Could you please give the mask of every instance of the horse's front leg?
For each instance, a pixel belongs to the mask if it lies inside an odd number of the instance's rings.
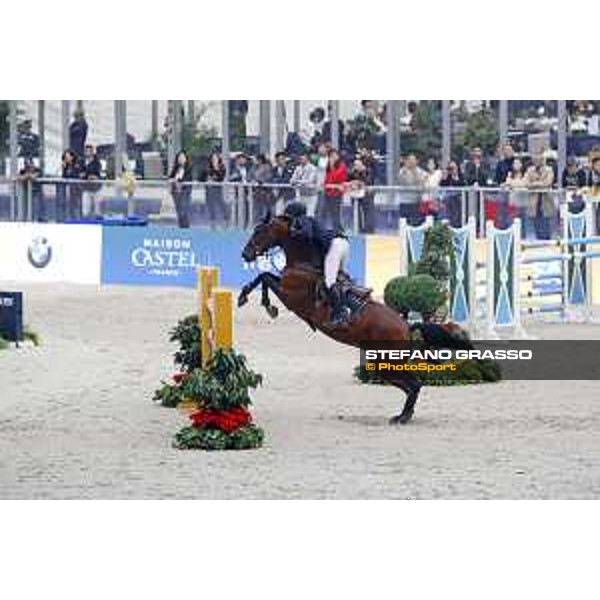
[[[272,319],[277,318],[279,313],[277,307],[271,304],[269,294],[269,290],[272,289],[273,282],[268,283],[266,278],[264,278],[262,283],[261,298],[261,304],[265,309],[267,313]],[[277,289],[279,289],[279,281],[277,281]]]
[[[275,291],[276,295],[279,293],[279,287],[280,279],[277,277],[269,273],[261,273],[251,282],[243,287],[238,298],[238,307],[245,305],[247,303],[249,294],[261,284],[261,303],[271,318],[276,318],[278,315],[278,308],[270,303],[269,290]]]
[[[262,282],[262,273],[256,277],[249,283],[243,286],[238,297],[237,303],[239,308],[245,305],[248,301],[248,297]]]

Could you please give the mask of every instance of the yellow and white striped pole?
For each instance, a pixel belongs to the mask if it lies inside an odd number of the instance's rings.
[[[200,300],[199,313],[199,322],[201,330],[201,346],[202,368],[206,365],[216,348],[231,349],[233,342],[233,305],[232,292],[218,288],[218,269],[214,267],[200,267],[197,273]]]

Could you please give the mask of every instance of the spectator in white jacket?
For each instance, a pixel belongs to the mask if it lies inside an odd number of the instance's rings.
[[[306,207],[308,216],[315,216],[317,204],[317,195],[318,173],[317,167],[310,162],[309,157],[307,153],[302,153],[298,159],[298,163],[293,172],[290,181],[291,185],[297,189],[298,198]]]
[[[398,185],[406,189],[401,190],[400,211],[400,216],[407,219],[409,225],[417,225],[419,221],[418,208],[422,195],[427,177],[427,173],[418,166],[416,155],[411,153],[406,156],[403,161],[398,176]]]

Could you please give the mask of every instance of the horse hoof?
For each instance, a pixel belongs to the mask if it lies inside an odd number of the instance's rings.
[[[273,319],[277,318],[279,312],[277,307],[272,305],[270,305],[265,307],[265,309],[268,315]]]
[[[399,415],[393,417],[389,420],[389,424],[392,425],[402,425],[406,424],[411,420],[413,416],[412,412],[408,413],[403,413]]]
[[[248,296],[246,293],[242,292],[238,297],[237,304],[238,308],[240,308],[244,306],[248,301]]]

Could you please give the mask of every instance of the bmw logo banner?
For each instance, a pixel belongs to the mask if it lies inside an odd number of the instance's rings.
[[[102,240],[102,227],[95,225],[77,225],[14,223],[0,223],[0,280],[42,282],[65,282],[99,284]]]
[[[28,258],[31,265],[39,269],[43,269],[48,266],[52,257],[52,247],[50,241],[42,235],[33,237],[28,249]]]
[[[222,285],[238,289],[262,272],[281,273],[285,265],[285,256],[281,249],[275,247],[252,263],[246,263],[240,255],[251,233],[241,230],[214,231],[200,228],[182,229],[167,227],[103,227],[99,225],[0,223],[0,280],[12,281],[69,282],[75,283],[176,286],[196,287],[197,267],[208,265],[219,266]],[[365,282],[365,240],[360,237],[352,237],[349,272],[359,282]]]

